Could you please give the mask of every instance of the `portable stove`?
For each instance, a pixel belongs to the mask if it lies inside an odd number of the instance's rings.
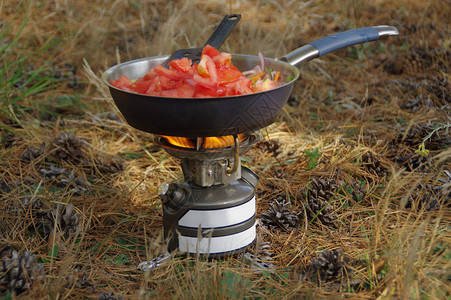
[[[264,67],[280,73],[289,81],[276,88],[251,94],[211,98],[177,98],[140,94],[112,86],[110,82],[125,75],[129,78],[139,78],[158,65],[164,64],[168,56],[159,56],[139,59],[119,64],[105,71],[102,77],[109,89],[116,105],[129,124],[137,129],[157,135],[156,141],[171,155],[180,158],[185,182],[164,184],[158,189],[163,201],[163,224],[165,236],[169,241],[169,251],[177,249],[189,253],[214,254],[234,252],[251,244],[255,238],[255,187],[259,181],[257,175],[240,164],[240,156],[259,140],[258,134],[253,133],[273,123],[280,114],[289,97],[294,83],[300,76],[299,66],[313,59],[345,47],[377,40],[399,34],[398,30],[391,26],[382,25],[356,29],[334,34],[298,48],[278,59],[264,59]],[[263,63],[261,56],[232,54],[232,64],[242,72],[250,70]]]
[[[258,182],[258,176],[249,169],[242,166],[240,156],[248,151],[259,139],[259,135],[254,133],[246,135],[189,139],[187,138],[160,136],[155,139],[156,143],[160,145],[170,154],[180,159],[185,182],[181,183],[162,184],[158,189],[163,202],[163,223],[164,235],[168,242],[168,251],[177,250],[187,253],[214,254],[232,253],[245,248],[253,242],[256,236],[255,220],[256,210],[255,187]]]

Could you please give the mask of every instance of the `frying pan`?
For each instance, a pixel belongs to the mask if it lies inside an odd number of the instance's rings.
[[[391,26],[383,25],[356,29],[331,35],[301,47],[278,59],[265,58],[266,66],[285,75],[292,75],[292,80],[274,89],[262,92],[245,95],[211,98],[181,98],[159,97],[134,93],[121,90],[109,84],[110,81],[125,75],[130,78],[139,78],[146,74],[148,70],[165,61],[169,56],[159,56],[134,60],[114,66],[103,73],[102,79],[108,86],[114,102],[128,123],[134,128],[157,135],[177,136],[190,138],[231,135],[255,131],[265,127],[274,122],[289,98],[293,85],[300,75],[299,66],[308,61],[338,49],[353,45],[377,40],[381,38],[399,34],[398,30]],[[232,54],[232,62],[241,72],[249,70],[260,64],[260,56]]]

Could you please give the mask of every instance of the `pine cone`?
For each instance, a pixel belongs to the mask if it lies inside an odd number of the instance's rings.
[[[60,204],[55,205],[57,206],[53,206],[51,210],[41,213],[37,227],[38,232],[46,236],[50,235],[54,230],[56,225],[58,231],[60,231],[63,236],[67,238],[75,233],[79,229],[81,225],[80,221],[81,215],[74,211],[74,206],[71,204],[66,205]]]
[[[307,273],[309,274],[310,279],[316,282],[325,282],[340,279],[343,277],[348,277],[352,271],[348,265],[350,260],[344,253],[342,249],[336,249],[334,250],[325,250],[319,253],[317,258],[312,259],[310,268]]]
[[[367,152],[362,155],[361,161],[369,172],[374,174],[380,177],[383,177],[387,175],[387,169],[381,165],[381,161],[380,156],[376,154],[376,155],[371,152]]]
[[[271,229],[279,227],[286,230],[290,227],[296,227],[299,223],[299,219],[298,214],[294,211],[288,209],[288,206],[292,204],[286,201],[283,197],[279,196],[275,201],[275,203],[271,203],[270,207],[266,213],[262,213],[261,217],[262,225],[269,229]]]
[[[20,200],[20,202],[15,209],[18,215],[30,214],[31,212],[31,216],[34,220],[34,218],[38,217],[44,206],[44,202],[38,197],[26,197]]]
[[[422,143],[424,138],[433,131],[437,128],[439,128],[439,124],[431,123],[427,123],[425,124],[421,124],[414,126],[410,127],[407,133],[404,132],[408,129],[406,128],[401,128],[401,133],[398,135],[397,140],[402,143],[409,146],[414,147],[418,147],[418,145]],[[428,139],[425,143],[426,148],[431,150],[435,150],[442,149],[444,146],[451,145],[451,133],[447,132],[444,128],[443,130],[439,130]]]
[[[124,170],[124,166],[122,161],[116,158],[115,158],[108,160],[98,159],[98,157],[95,161],[95,165],[98,171],[103,174],[111,174],[118,173]]]
[[[408,171],[413,171],[425,173],[429,173],[431,171],[432,167],[432,163],[430,158],[428,157],[421,156],[413,153],[408,153],[406,154],[401,154],[396,156],[395,158],[395,162],[397,163],[399,167],[404,167]]]
[[[278,139],[270,139],[268,140],[260,140],[256,145],[257,148],[262,149],[262,150],[267,152],[272,153],[273,157],[275,157],[279,155],[282,152],[280,148],[281,148],[281,144],[282,145]]]
[[[432,62],[431,50],[419,47],[412,47],[410,52],[406,53],[399,53],[393,56],[384,66],[385,71],[391,74],[402,74],[402,73],[414,76],[423,73],[423,70],[431,66]]]
[[[115,295],[114,292],[109,292],[111,293],[107,294],[103,292],[102,291],[99,295],[98,300],[120,300],[124,299],[122,295],[121,294]]]
[[[68,275],[67,274],[66,279],[71,287],[74,286],[77,288],[82,289],[88,288],[91,292],[95,290],[95,288],[93,284],[89,282],[89,280],[87,272],[85,270],[82,274],[77,270],[75,270],[75,274]]]
[[[439,75],[437,75],[431,79],[429,83],[425,86],[427,91],[431,93],[437,97],[438,105],[438,106],[450,104],[451,102],[451,82],[449,82],[447,77]]]
[[[9,148],[15,144],[16,142],[17,137],[12,133],[10,132],[6,132],[1,135],[1,143],[3,144],[4,148]]]
[[[66,132],[61,132],[53,141],[52,145],[52,149],[56,149],[54,153],[57,159],[68,161],[72,162],[77,163],[81,161],[84,155],[84,140],[81,138],[76,136],[75,132],[68,133]]]
[[[361,184],[360,182],[356,181],[353,182],[353,183],[349,185],[349,188],[352,189],[351,194],[354,201],[359,202],[363,200],[366,195],[367,191],[365,184]]]
[[[401,106],[402,109],[412,110],[415,111],[422,107],[426,106],[427,107],[434,107],[433,101],[430,97],[423,95],[418,95],[414,97],[416,98],[408,98],[406,103],[402,103]]]
[[[419,210],[423,208],[427,211],[434,210],[440,207],[439,200],[433,192],[432,187],[429,185],[419,184],[412,192],[409,196],[405,206],[407,208],[412,208],[414,202],[418,202],[417,210]]]
[[[311,179],[311,186],[308,190],[307,195],[307,212],[310,219],[317,217],[324,225],[333,225],[336,219],[337,219],[337,215],[333,211],[333,207],[329,203],[330,199],[334,197],[336,192],[339,188],[339,186],[330,180],[318,179]]]
[[[75,168],[69,174],[65,168],[58,168],[53,165],[50,165],[50,169],[40,169],[39,172],[43,175],[46,180],[51,181],[55,181],[57,186],[63,188],[68,187],[72,188],[71,192],[77,195],[87,191],[86,184],[83,180],[79,178],[75,178]]]
[[[0,291],[5,292],[9,290],[12,293],[17,295],[20,294],[28,289],[38,277],[42,266],[35,264],[36,259],[35,255],[29,252],[19,255],[17,251],[13,251],[11,256],[2,258],[0,268]]]
[[[44,154],[45,150],[45,144],[43,143],[39,149],[34,147],[27,146],[27,150],[22,153],[21,158],[22,160],[27,161],[32,161]]]
[[[442,183],[441,185],[423,184],[421,183],[417,185],[408,198],[405,207],[408,208],[412,208],[414,202],[417,202],[417,209],[419,210],[423,208],[427,211],[434,210],[439,208],[441,202],[445,202],[445,205],[449,205],[451,201],[451,172],[448,170],[443,170],[448,179],[442,178],[437,179]]]

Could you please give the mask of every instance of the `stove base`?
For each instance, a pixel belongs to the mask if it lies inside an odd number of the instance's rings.
[[[254,242],[256,235],[255,222],[252,227],[244,231],[230,235],[218,237],[203,237],[205,238],[190,237],[179,235],[178,239],[179,247],[179,251],[193,254],[197,253],[202,254],[223,254],[234,253],[249,246]]]
[[[178,184],[187,196],[177,208],[170,206],[170,202],[163,203],[163,225],[165,237],[168,241],[168,251],[177,250],[192,254],[219,254],[234,253],[252,244],[256,237],[256,203],[254,186],[241,178],[226,185],[204,188],[200,188]]]

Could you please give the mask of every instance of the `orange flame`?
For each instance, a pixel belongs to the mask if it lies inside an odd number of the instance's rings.
[[[210,137],[191,139],[184,137],[162,136],[164,138],[168,141],[171,145],[183,148],[187,148],[196,149],[196,143],[200,142],[200,148],[207,149],[222,148],[232,146],[234,145],[234,137],[231,135],[228,136]],[[243,134],[238,134],[238,138],[240,142],[243,141],[246,136]]]

